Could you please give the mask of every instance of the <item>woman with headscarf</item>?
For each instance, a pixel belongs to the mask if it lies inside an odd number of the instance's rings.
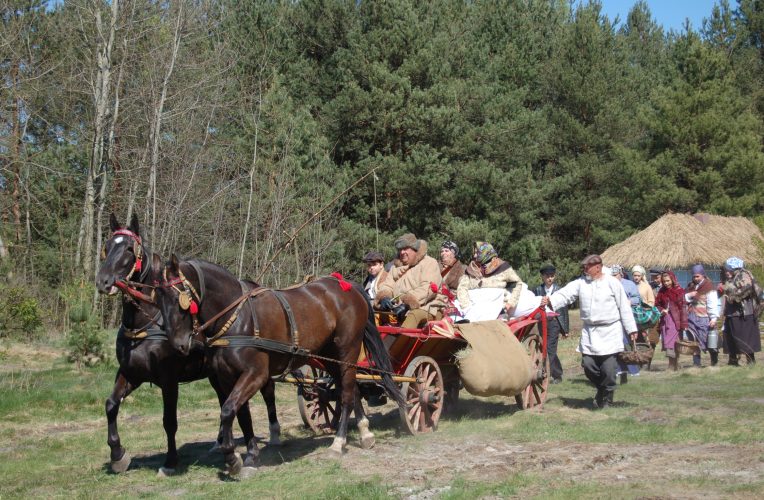
[[[442,280],[442,284],[446,286],[449,292],[455,293],[458,287],[460,279],[464,274],[466,266],[459,261],[460,252],[458,247],[455,242],[448,240],[442,243],[440,251],[440,269]]]
[[[655,292],[652,286],[648,281],[649,277],[644,267],[640,265],[636,265],[631,268],[633,280],[637,285],[641,300],[645,304],[649,306],[655,306]],[[656,324],[655,326],[639,332],[643,341],[649,343],[654,350],[660,338],[660,325]],[[651,360],[647,365],[647,371],[651,369]]]
[[[513,315],[518,304],[524,287],[527,288],[510,264],[499,258],[494,248],[490,243],[479,241],[475,245],[473,251],[473,258],[460,281],[457,291],[459,307],[465,312],[465,316],[472,321],[483,319],[496,319],[503,308],[509,316]],[[495,302],[500,299],[498,312],[493,316],[493,308],[488,315],[493,317],[484,317],[488,312],[489,308],[483,307],[486,312],[468,314],[474,304],[474,297],[479,297],[481,302],[488,301]],[[477,304],[484,307],[488,304]]]
[[[652,287],[646,280],[646,273],[645,268],[639,265],[636,265],[631,268],[632,276],[632,280],[637,286],[640,295],[641,301],[650,306],[655,306],[655,295]]]
[[[679,338],[680,332],[688,328],[687,310],[685,304],[684,290],[678,283],[676,276],[672,271],[666,270],[661,275],[662,284],[656,297],[656,304],[661,314],[660,327],[663,344],[662,348],[669,360],[669,369],[676,371],[678,367],[678,354],[675,349],[676,342]]]
[[[692,267],[692,281],[687,285],[685,297],[688,304],[688,326],[703,352],[710,351],[711,365],[716,365],[718,360],[718,350],[707,348],[709,331],[715,329],[718,316],[718,299],[715,286],[712,281],[708,278],[702,265],[698,264]],[[693,357],[693,364],[697,367],[701,366],[701,355],[696,353]]]
[[[750,272],[743,268],[744,264],[741,258],[731,257],[725,263],[725,281],[723,287],[723,308],[725,320],[724,325],[724,350],[729,356],[729,365],[738,365],[738,358],[740,354],[744,354],[749,365],[755,363],[755,353],[761,351],[761,343],[758,319],[762,304],[762,290]]]

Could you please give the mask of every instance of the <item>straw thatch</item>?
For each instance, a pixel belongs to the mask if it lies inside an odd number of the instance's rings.
[[[743,217],[726,217],[707,214],[667,214],[657,220],[644,230],[609,248],[601,256],[606,264],[618,263],[629,267],[638,264],[648,268],[685,268],[698,263],[713,266],[721,266],[729,256],[736,256],[743,259],[746,266],[764,264],[761,247],[764,243],[764,237],[758,227],[750,220]]]

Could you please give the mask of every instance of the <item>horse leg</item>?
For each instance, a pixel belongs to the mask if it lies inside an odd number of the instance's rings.
[[[242,459],[235,452],[235,443],[233,439],[232,426],[234,416],[265,383],[269,379],[266,362],[265,369],[261,369],[257,372],[245,372],[238,379],[233,389],[221,408],[221,427],[222,439],[220,447],[230,476],[237,476],[241,471],[243,464]]]
[[[121,403],[130,393],[136,389],[139,385],[133,386],[124,376],[121,371],[118,371],[113,389],[111,394],[105,403],[105,411],[107,419],[107,427],[108,431],[107,442],[110,448],[111,469],[115,473],[120,473],[124,472],[128,469],[131,460],[129,455],[121,445],[117,423],[117,419]]]
[[[248,467],[254,467],[256,459],[259,453],[256,443],[251,416],[249,402],[246,402],[237,413],[237,420],[242,431],[247,448],[247,454],[244,460],[244,465]],[[221,408],[227,398],[227,396],[216,380],[210,377],[209,381],[215,391],[219,401],[219,405]],[[221,422],[217,439],[210,452],[217,451],[220,447],[223,437],[223,428]]]
[[[266,405],[269,423],[269,445],[274,446],[279,446],[282,444],[280,438],[281,428],[277,416],[275,401],[275,382],[269,377],[266,383],[261,390],[264,401]]]
[[[369,449],[373,447],[375,443],[375,438],[373,434],[369,429],[369,421],[364,411],[361,397],[359,391],[356,391],[355,404],[354,410],[357,421],[357,426],[359,431],[361,448],[365,449]]]
[[[350,410],[353,406],[355,402],[357,386],[355,376],[356,372],[355,368],[343,366],[340,371],[341,375],[340,379],[341,387],[341,414],[336,435],[330,449],[333,452],[341,456],[345,451],[345,446],[347,442],[347,430]]]
[[[164,465],[160,468],[157,475],[161,477],[165,477],[174,474],[178,459],[175,436],[178,428],[177,417],[178,384],[177,380],[166,380],[162,383],[163,413],[163,425],[167,439],[167,452]]]

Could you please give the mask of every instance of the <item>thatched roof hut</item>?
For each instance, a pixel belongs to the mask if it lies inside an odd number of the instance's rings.
[[[667,214],[657,220],[651,225],[620,243],[613,245],[601,254],[606,265],[618,263],[629,267],[639,264],[647,268],[687,268],[697,263],[716,267],[721,266],[728,257],[737,256],[744,260],[746,267],[764,264],[764,235],[752,221],[743,217],[725,217],[702,213],[693,215],[683,214]]]

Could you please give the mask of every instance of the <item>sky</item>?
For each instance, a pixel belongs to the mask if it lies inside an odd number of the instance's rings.
[[[676,31],[683,31],[685,18],[689,18],[694,31],[699,31],[702,27],[702,21],[704,17],[709,17],[713,6],[719,0],[646,0],[654,19],[662,26],[666,32],[672,29]],[[622,24],[626,19],[629,11],[637,0],[600,0],[603,6],[602,11],[611,21],[618,15]],[[730,0],[730,6],[734,9],[737,5],[736,0]]]

